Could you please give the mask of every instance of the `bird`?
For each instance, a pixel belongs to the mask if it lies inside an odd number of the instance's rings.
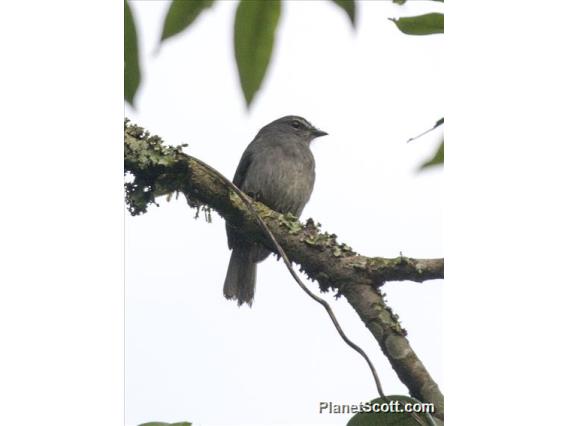
[[[284,214],[289,213],[299,217],[311,196],[315,181],[315,160],[310,148],[312,140],[329,134],[317,128],[304,118],[292,114],[275,120],[261,128],[258,133],[243,153],[232,181],[240,190],[274,210]],[[227,221],[226,226],[228,246],[232,250],[223,289],[225,298],[237,301],[238,307],[245,303],[252,307],[255,290],[257,264],[267,258],[271,252],[261,244],[251,242],[241,235]]]

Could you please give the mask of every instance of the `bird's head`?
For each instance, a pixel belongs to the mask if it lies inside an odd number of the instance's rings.
[[[274,131],[286,134],[295,135],[309,143],[315,138],[327,135],[328,133],[317,128],[305,119],[299,116],[289,115],[290,116],[285,116],[274,121],[265,126],[262,130],[271,132]]]

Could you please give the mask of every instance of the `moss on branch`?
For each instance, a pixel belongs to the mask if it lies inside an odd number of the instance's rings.
[[[367,257],[359,254],[346,244],[337,242],[337,235],[321,231],[321,225],[310,218],[304,224],[290,214],[280,214],[257,202],[253,202],[254,207],[292,262],[297,263],[310,279],[318,282],[322,291],[334,289],[348,300],[377,341],[401,380],[409,388],[411,395],[425,402],[435,403],[437,417],[443,418],[443,397],[436,384],[410,346],[397,315],[386,304],[379,288],[386,282],[407,280],[416,282],[444,278],[444,259],[415,259],[401,256],[395,258]],[[132,215],[145,213],[149,205],[155,203],[157,197],[174,193],[184,194],[190,207],[198,209],[213,209],[242,233],[243,237],[261,243],[274,252],[271,242],[257,224],[254,216],[244,203],[223,181],[213,169],[182,151],[183,145],[173,147],[164,145],[159,137],[151,135],[143,129],[126,121],[124,132],[125,172],[128,176],[125,182],[127,208]]]

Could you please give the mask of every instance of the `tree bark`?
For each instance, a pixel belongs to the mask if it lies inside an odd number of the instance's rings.
[[[443,419],[443,397],[437,385],[412,349],[396,316],[384,301],[379,287],[387,281],[409,280],[416,282],[444,278],[444,259],[414,259],[401,256],[396,258],[368,257],[355,253],[348,245],[338,243],[336,235],[321,231],[311,218],[304,225],[295,217],[278,213],[258,202],[253,202],[255,209],[286,253],[291,261],[297,263],[310,279],[318,282],[322,291],[333,289],[346,298],[375,338],[400,379],[408,388],[411,395],[421,401],[434,403],[436,417]],[[242,232],[244,238],[263,243],[269,250],[276,251],[268,238],[255,221],[254,216],[243,202],[219,177],[217,173],[198,160],[182,152],[182,146],[174,147],[164,145],[159,137],[150,135],[140,127],[126,123],[124,134],[125,173],[129,173],[134,180],[125,183],[127,207],[132,215],[145,213],[149,204],[155,203],[156,197],[177,192],[183,193],[191,207],[208,212],[213,209]]]

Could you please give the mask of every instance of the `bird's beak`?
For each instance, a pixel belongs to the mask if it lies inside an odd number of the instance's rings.
[[[324,131],[320,130],[316,128],[315,127],[312,131],[313,136],[314,134],[314,138],[315,138],[323,136],[328,135],[328,133]]]

